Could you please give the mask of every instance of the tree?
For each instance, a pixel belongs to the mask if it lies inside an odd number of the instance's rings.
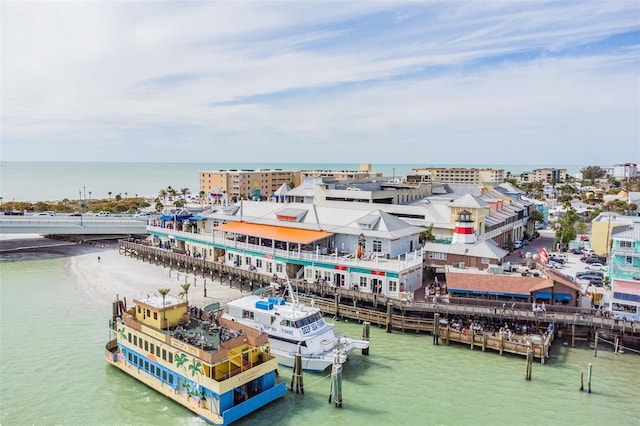
[[[205,206],[204,205],[205,198],[205,194],[206,194],[204,190],[202,190],[199,192],[199,196],[201,207]]]
[[[605,176],[605,171],[599,166],[586,166],[580,170],[583,180],[589,180],[593,181],[601,178]]]
[[[186,198],[187,194],[190,194],[190,192],[189,188],[182,188],[180,191],[181,195],[182,193],[183,198],[187,199]]]
[[[157,198],[156,201],[155,206],[155,210],[160,213],[162,212],[164,208],[164,204],[161,202],[159,198]]]
[[[181,287],[183,290],[183,291],[179,293],[179,297],[186,300],[188,304],[188,291],[190,287],[190,285],[189,283],[185,283],[181,285]]]
[[[170,289],[168,288],[159,288],[158,291],[162,297],[163,301],[163,326],[160,328],[164,329],[164,327],[166,320],[165,301],[166,296],[170,291]]]
[[[173,203],[174,206],[178,208],[180,208],[184,207],[185,203],[185,201],[180,199],[176,199]]]
[[[120,194],[116,194],[115,199],[115,201],[120,202],[122,200],[122,196]]]
[[[109,197],[109,201],[111,201],[112,191],[109,191],[108,193]]]
[[[423,231],[419,233],[419,243],[423,243],[427,241],[431,241],[435,240],[435,236],[433,234],[433,224],[431,224]]]
[[[529,218],[529,220],[533,222],[534,224],[534,228],[538,223],[542,223],[545,221],[544,218],[543,214],[538,210],[534,208],[530,213]]]
[[[165,189],[161,189],[159,192],[159,198],[162,199],[163,202],[166,202],[167,192]]]

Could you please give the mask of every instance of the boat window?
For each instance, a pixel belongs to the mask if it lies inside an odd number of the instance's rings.
[[[292,322],[290,320],[286,319],[282,319],[280,323],[281,326],[289,327],[293,327],[294,326]]]
[[[254,313],[253,311],[243,310],[242,313],[242,318],[252,319],[253,321],[254,317]]]

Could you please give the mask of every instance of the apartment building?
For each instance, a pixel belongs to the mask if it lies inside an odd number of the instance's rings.
[[[269,198],[282,184],[289,184],[294,181],[294,176],[296,172],[278,169],[258,169],[254,170],[230,170],[208,171],[200,173],[200,191],[204,191],[205,194],[224,193],[232,201],[243,199],[261,200]]]
[[[530,172],[525,172],[521,174],[516,178],[519,183],[524,183],[535,182],[539,181],[546,182],[564,183],[566,181],[567,173],[567,169],[544,168],[542,169],[535,169]]]
[[[434,182],[457,184],[481,184],[485,182],[504,182],[504,169],[478,168],[415,168],[411,170],[415,176],[429,176],[430,180]]]

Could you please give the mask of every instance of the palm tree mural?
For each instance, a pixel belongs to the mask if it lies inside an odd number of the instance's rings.
[[[201,373],[202,364],[195,359],[195,358],[191,361],[193,362],[188,366],[189,370],[190,371],[192,376],[195,376],[197,374],[201,374]]]
[[[175,358],[174,356],[175,363],[178,368],[182,366],[187,362],[188,358],[184,353],[180,353],[182,354],[176,354]]]
[[[166,296],[170,291],[170,289],[168,288],[161,288],[157,290],[162,297],[163,301],[163,324],[161,328],[164,329],[164,326],[166,322],[166,318],[165,301]]]
[[[186,300],[188,304],[188,291],[190,287],[190,283],[184,283],[186,284],[182,284],[181,287],[183,290],[183,291],[179,293],[179,297]]]

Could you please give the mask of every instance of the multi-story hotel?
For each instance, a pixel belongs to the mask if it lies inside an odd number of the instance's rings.
[[[542,169],[535,169],[530,172],[525,172],[521,174],[516,179],[521,183],[535,182],[539,181],[544,182],[549,182],[562,183],[566,181],[567,173],[567,169],[544,168]]]
[[[431,181],[442,183],[465,184],[481,184],[485,182],[500,182],[504,181],[504,169],[478,168],[413,168],[413,173],[418,176],[429,176]]]
[[[313,177],[329,177],[340,181],[364,179],[374,177],[381,177],[382,173],[372,172],[370,164],[362,164],[359,171],[307,170],[257,169],[253,170],[224,170],[200,172],[200,190],[214,199],[219,198],[224,194],[230,200],[246,199],[253,200],[263,200],[268,199],[284,184],[294,187],[301,185],[306,178]]]
[[[612,288],[612,294],[610,307],[611,313],[614,317],[635,321],[640,321],[640,219],[635,218],[628,227],[620,227],[615,229],[612,235],[612,249],[609,264],[609,271]]]

